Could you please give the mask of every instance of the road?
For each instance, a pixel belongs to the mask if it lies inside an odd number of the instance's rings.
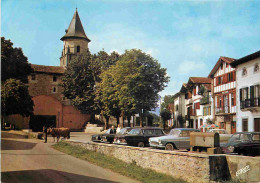
[[[39,183],[44,182],[52,183],[61,182],[82,182],[101,183],[106,182],[110,183],[115,182],[120,182],[133,183],[138,181],[129,178],[92,164],[86,161],[75,158],[53,149],[50,147],[53,143],[52,138],[46,145],[42,140],[32,139],[24,139],[20,136],[12,135],[6,132],[2,132],[1,145],[1,178],[2,182],[10,183],[23,182],[29,183],[30,182],[35,182]]]

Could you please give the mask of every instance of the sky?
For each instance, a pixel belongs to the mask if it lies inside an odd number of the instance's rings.
[[[245,0],[227,1],[222,0],[220,1],[177,1],[127,0],[110,0],[105,1],[97,0],[61,0],[57,1],[51,0],[2,0],[1,9],[1,35],[10,40],[14,43],[14,47],[21,47],[25,55],[31,64],[49,65],[58,66],[63,44],[60,39],[64,34],[70,23],[77,6],[80,18],[86,34],[90,40],[89,48],[92,53],[97,53],[103,49],[108,52],[116,51],[122,54],[126,50],[135,48],[140,49],[157,59],[163,68],[167,68],[167,73],[171,79],[164,91],[160,93],[161,96],[174,94],[180,90],[182,83],[187,82],[189,77],[207,77],[213,67],[221,55],[237,59],[260,50],[260,0],[250,1]]]

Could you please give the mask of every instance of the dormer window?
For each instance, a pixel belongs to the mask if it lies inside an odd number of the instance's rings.
[[[258,72],[259,70],[259,64],[257,62],[254,67],[254,72]]]
[[[80,46],[77,46],[77,53],[81,52],[80,51]]]
[[[247,74],[247,69],[244,67],[242,71],[242,76],[246,76]]]

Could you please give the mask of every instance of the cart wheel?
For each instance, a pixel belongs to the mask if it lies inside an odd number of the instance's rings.
[[[174,144],[169,143],[167,145],[166,143],[165,150],[172,151],[175,149],[173,145]]]
[[[139,142],[137,146],[140,147],[144,147],[144,145],[145,147],[144,142]]]

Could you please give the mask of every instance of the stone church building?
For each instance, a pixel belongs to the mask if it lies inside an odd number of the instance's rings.
[[[9,116],[7,120],[11,123],[15,121],[19,128],[31,129],[34,131],[42,131],[44,123],[45,124],[57,127],[67,127],[73,130],[79,130],[83,129],[90,118],[90,115],[86,114],[82,114],[74,107],[70,103],[70,101],[65,98],[62,93],[62,87],[58,84],[62,83],[61,78],[65,71],[66,67],[72,58],[83,52],[88,49],[88,44],[90,40],[86,35],[80,20],[77,10],[76,10],[72,19],[70,23],[69,28],[65,30],[65,35],[60,39],[63,41],[64,45],[62,49],[62,53],[60,59],[60,66],[51,66],[39,65],[31,64],[34,71],[28,78],[29,82],[29,92],[34,102],[34,115],[27,118],[22,118],[21,116],[15,115]]]

